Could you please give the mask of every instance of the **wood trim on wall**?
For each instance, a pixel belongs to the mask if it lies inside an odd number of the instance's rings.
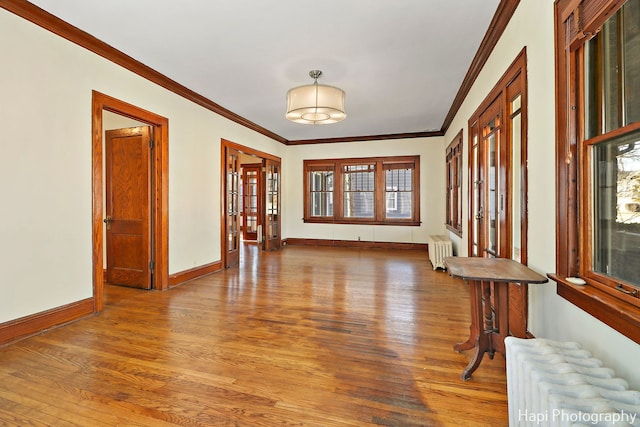
[[[420,138],[444,136],[444,131],[439,130],[437,131],[432,131],[408,133],[386,134],[378,135],[343,137],[318,139],[296,140],[290,140],[286,142],[286,145],[305,145],[327,143],[360,142],[365,141],[369,142],[372,141],[378,141],[394,139],[403,139]]]
[[[106,59],[198,105],[232,121],[284,144],[286,139],[206,98],[120,51],[104,42],[34,5],[24,0],[0,0],[0,7],[5,9],[37,25]]]
[[[283,245],[325,246],[342,247],[346,247],[366,249],[390,249],[421,250],[428,251],[428,244],[424,243],[411,243],[389,242],[361,241],[340,240],[330,239],[289,238],[288,238],[283,240]]]
[[[442,126],[442,131],[446,132],[473,85],[494,49],[519,4],[520,0],[501,0],[501,1],[476,54],[465,76]]]
[[[0,346],[8,344],[16,341],[39,333],[43,331],[69,323],[89,316],[93,314],[95,302],[93,298],[88,298],[79,301],[27,316],[0,324]]]
[[[184,283],[222,270],[222,265],[221,261],[217,261],[211,263],[199,266],[173,274],[169,275],[169,286],[172,287],[180,285]]]
[[[209,99],[193,91],[102,41],[25,0],[0,0],[0,7],[92,52],[170,91],[234,122],[286,145],[292,145],[368,141],[443,136],[457,112],[505,29],[520,0],[501,0],[485,35],[444,121],[441,130],[433,131],[365,136],[302,140],[289,140],[223,107]]]

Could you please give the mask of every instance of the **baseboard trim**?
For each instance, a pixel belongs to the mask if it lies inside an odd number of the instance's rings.
[[[169,275],[169,286],[173,287],[209,274],[222,270],[222,265],[220,260],[215,262],[211,263],[200,266],[187,270],[173,274]]]
[[[88,298],[79,301],[34,314],[0,324],[0,346],[6,345],[14,342],[63,325],[89,316],[94,314],[94,298]]]
[[[339,240],[321,239],[295,238],[288,238],[283,241],[284,244],[291,245],[324,246],[361,248],[372,249],[390,249],[423,250],[427,252],[428,244],[414,243],[386,242],[362,241]]]

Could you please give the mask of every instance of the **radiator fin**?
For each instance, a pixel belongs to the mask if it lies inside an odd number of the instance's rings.
[[[604,366],[602,361],[594,357],[577,342],[562,342],[543,339],[522,339],[508,336],[505,341],[507,368],[507,385],[509,420],[509,426],[568,426],[575,427],[588,425],[613,427],[628,426],[640,427],[640,392],[628,389],[628,384],[624,379],[616,378],[614,371]]]

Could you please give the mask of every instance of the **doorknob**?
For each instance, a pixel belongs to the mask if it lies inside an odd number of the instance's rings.
[[[110,228],[110,223],[113,221],[111,216],[107,216],[103,221],[106,225],[106,229],[109,230]]]

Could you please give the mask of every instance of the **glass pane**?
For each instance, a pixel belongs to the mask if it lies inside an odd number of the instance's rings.
[[[613,16],[604,24],[600,33],[586,44],[584,58],[585,70],[584,100],[585,114],[585,138],[588,139],[612,131],[640,120],[640,94],[637,89],[640,85],[640,0],[628,0],[619,13]]]
[[[375,165],[346,165],[343,170],[343,183],[344,217],[361,218],[374,218],[374,213]]]
[[[385,171],[385,184],[386,218],[395,218],[408,219],[412,218],[412,169],[391,169]]]
[[[474,132],[473,137],[472,155],[473,169],[473,204],[475,212],[469,212],[473,219],[472,252],[471,256],[479,256],[479,240],[480,218],[481,207],[479,206],[480,198],[480,191],[481,189],[479,179],[479,157],[478,134]]]
[[[603,74],[604,96],[604,109],[603,107],[605,132],[611,131],[620,127],[620,111],[619,106],[620,102],[619,93],[619,65],[618,46],[617,15],[615,15],[604,24],[602,31],[603,47]]]
[[[311,194],[311,216],[333,216],[333,192],[316,192]]]
[[[595,58],[597,54],[598,37],[592,39],[585,44],[584,57],[585,68],[584,73],[585,84],[584,85],[584,99],[585,121],[584,127],[585,139],[590,139],[600,133],[599,118],[599,111],[598,94],[596,82],[597,71]]]
[[[511,160],[513,169],[512,184],[511,188],[512,196],[512,258],[518,261],[521,261],[521,219],[523,216],[522,208],[523,190],[521,183],[523,172],[521,158],[522,153],[521,148],[522,141],[521,116],[520,113],[513,116],[511,120],[512,124],[512,158]]]
[[[593,245],[594,271],[635,284],[640,286],[640,130],[599,144],[593,148],[594,157],[593,194]]]
[[[345,192],[344,197],[344,217],[371,218],[374,216],[374,196],[373,192]]]
[[[310,171],[310,212],[311,216],[333,216],[333,200],[334,178],[334,171]]]
[[[640,1],[628,1],[622,9],[623,33],[623,37],[624,43],[623,47],[624,79],[624,101],[625,124],[628,124],[640,121],[640,87]]]
[[[497,237],[498,215],[497,202],[498,204],[497,189],[497,168],[496,159],[497,153],[496,134],[492,134],[487,138],[488,146],[489,163],[488,182],[488,190],[489,194],[488,209],[489,220],[488,229],[488,241],[486,247],[492,252],[497,253]]]

